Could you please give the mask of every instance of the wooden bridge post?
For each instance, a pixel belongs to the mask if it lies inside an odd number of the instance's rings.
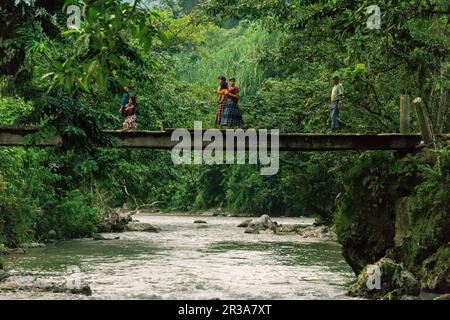
[[[435,141],[431,125],[430,120],[424,109],[422,105],[422,99],[419,97],[413,101],[414,108],[415,108],[422,136],[425,143],[426,144],[434,144],[434,140]]]
[[[407,94],[402,94],[400,98],[400,133],[404,135],[406,135],[410,134],[410,105],[411,107],[410,100],[410,96]]]

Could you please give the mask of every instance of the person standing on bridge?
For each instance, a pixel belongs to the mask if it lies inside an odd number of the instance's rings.
[[[225,106],[227,101],[227,97],[226,93],[228,92],[228,82],[227,84],[226,79],[223,75],[218,78],[219,82],[219,86],[217,90],[217,95],[218,93],[219,99],[217,105],[216,112],[215,123],[220,129],[221,127],[221,122]]]
[[[244,123],[240,110],[238,106],[238,103],[240,99],[239,90],[236,84],[236,78],[232,78],[228,81],[230,86],[226,94],[228,98],[227,97],[227,102],[222,116],[221,125],[228,128],[243,127]]]
[[[332,126],[332,131],[335,132],[339,129],[340,125],[347,127],[346,123],[340,119],[339,114],[341,110],[342,106],[342,102],[344,97],[344,90],[343,86],[340,82],[340,78],[338,76],[334,76],[332,79],[333,88],[331,98],[331,106],[330,110]]]
[[[134,96],[132,92],[132,87],[128,85],[123,88],[124,92],[123,96],[122,94],[121,105],[119,111],[122,115],[125,119],[126,117],[125,112],[126,106],[129,102],[129,98],[133,96]]]
[[[124,109],[125,109],[124,116],[126,117],[124,122],[123,125],[123,129],[124,131],[128,131],[136,128],[137,127],[136,114],[136,108],[137,104],[136,97],[132,96],[129,99],[129,100]]]

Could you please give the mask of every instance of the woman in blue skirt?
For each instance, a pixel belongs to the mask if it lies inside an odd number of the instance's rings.
[[[243,127],[244,123],[238,104],[240,99],[238,86],[236,88],[236,79],[232,77],[229,81],[229,88],[227,94],[228,98],[222,117],[221,121],[221,125],[227,128]]]

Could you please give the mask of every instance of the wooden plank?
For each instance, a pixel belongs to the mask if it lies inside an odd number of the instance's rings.
[[[410,96],[406,94],[405,95],[401,95],[400,102],[400,133],[405,135],[410,134],[410,105],[411,107],[410,100]]]
[[[415,108],[421,132],[421,134],[426,145],[434,145],[435,141],[435,138],[431,127],[431,123],[429,117],[425,111],[423,106],[422,103],[422,99],[420,98],[416,98],[413,102],[414,108]]]

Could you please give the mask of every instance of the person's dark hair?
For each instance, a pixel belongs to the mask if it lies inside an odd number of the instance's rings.
[[[236,82],[236,78],[230,78],[229,81],[233,81]]]
[[[340,81],[340,77],[338,76],[333,76],[332,80],[338,81],[339,82]]]
[[[220,76],[218,79],[218,80],[225,81],[226,81],[226,77],[224,76]]]
[[[128,98],[132,101],[132,102],[135,107],[137,103],[137,100],[135,96],[132,96]]]

